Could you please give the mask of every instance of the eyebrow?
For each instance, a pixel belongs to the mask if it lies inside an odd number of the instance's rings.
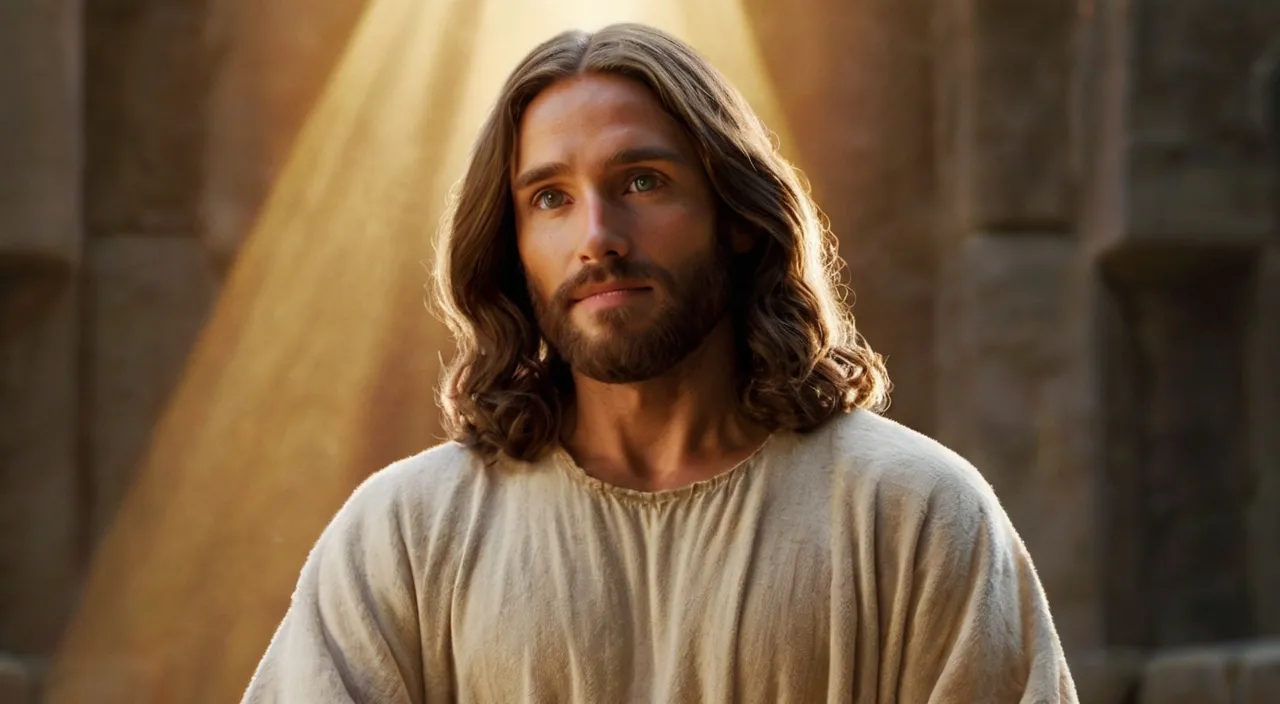
[[[611,168],[644,162],[663,161],[687,166],[688,159],[676,150],[659,146],[643,146],[619,150],[608,157],[605,162],[605,168]],[[570,171],[570,167],[562,162],[546,163],[527,170],[514,179],[513,190],[520,191],[540,182],[562,175]]]

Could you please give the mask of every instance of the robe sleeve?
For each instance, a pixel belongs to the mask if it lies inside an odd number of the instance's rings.
[[[1042,587],[1027,550],[989,486],[971,467],[968,472],[943,478],[931,494],[916,545],[909,612],[904,624],[902,660],[898,683],[899,701],[938,704],[982,702],[992,704],[1077,704],[1077,695]]]
[[[325,529],[304,564],[289,607],[248,685],[242,704],[423,704],[421,644],[414,579],[399,522],[393,489],[376,474],[361,486]]]

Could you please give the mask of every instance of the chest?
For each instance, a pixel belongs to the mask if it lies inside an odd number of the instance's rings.
[[[762,508],[699,512],[672,510],[638,514],[604,510],[574,510],[519,516],[478,538],[459,585],[453,612],[453,650],[459,687],[474,694],[474,701],[727,701],[807,701],[824,699],[831,676],[832,638],[849,629],[855,590],[840,564],[843,559],[822,516],[781,514]]]

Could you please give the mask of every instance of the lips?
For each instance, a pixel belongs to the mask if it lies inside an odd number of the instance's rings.
[[[616,282],[586,287],[573,298],[574,303],[581,302],[594,297],[610,294],[651,290],[652,287],[647,285]]]

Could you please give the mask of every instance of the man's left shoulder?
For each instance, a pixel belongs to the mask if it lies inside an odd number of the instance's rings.
[[[856,410],[831,420],[821,432],[829,438],[827,443],[835,471],[845,474],[844,480],[851,486],[873,490],[881,499],[918,504],[922,508],[940,501],[961,508],[979,512],[999,509],[999,503],[991,486],[973,464],[940,442],[893,420],[869,411]]]

